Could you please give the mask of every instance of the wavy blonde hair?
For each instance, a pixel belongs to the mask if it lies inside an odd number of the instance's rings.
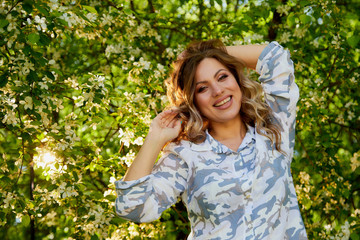
[[[229,69],[235,78],[240,87],[242,94],[242,99],[240,113],[241,118],[244,123],[250,126],[256,126],[257,133],[262,135],[268,138],[278,151],[282,152],[280,147],[281,141],[280,128],[276,121],[272,116],[272,111],[268,105],[263,100],[263,90],[261,86],[258,82],[248,79],[244,74],[244,70],[245,64],[240,60],[228,54],[224,45],[220,40],[210,40],[206,41],[196,42],[189,45],[173,64],[173,71],[170,77],[166,82],[167,88],[167,93],[171,106],[179,111],[179,116],[183,122],[181,131],[178,137],[173,141],[178,142],[182,139],[197,143],[203,142],[206,138],[205,130],[209,127],[209,121],[199,111],[196,107],[194,102],[195,88],[195,75],[197,67],[202,60],[206,58],[214,58]]]

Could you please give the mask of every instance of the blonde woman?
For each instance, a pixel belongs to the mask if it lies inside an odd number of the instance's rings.
[[[172,108],[159,114],[152,122],[144,144],[123,179],[116,182],[117,199],[115,204],[117,214],[126,219],[138,222],[147,222],[155,220],[180,197],[187,207],[191,228],[188,239],[307,239],[306,233],[299,209],[290,169],[294,146],[296,105],[299,95],[298,88],[294,81],[294,68],[289,53],[275,41],[267,45],[225,46],[218,40],[193,43],[182,53],[174,64],[174,70],[167,83],[168,95]],[[261,83],[248,79],[243,72],[245,67],[255,69],[260,75],[259,79]],[[159,161],[154,164],[164,145],[163,155]]]

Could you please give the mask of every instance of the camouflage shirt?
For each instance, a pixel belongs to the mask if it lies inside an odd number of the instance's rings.
[[[307,239],[306,233],[299,209],[290,169],[294,148],[296,105],[299,95],[298,88],[294,81],[294,71],[292,62],[288,51],[284,50],[278,43],[272,42],[264,49],[259,58],[256,68],[265,93],[265,99],[273,111],[274,120],[278,122],[282,128],[281,137],[281,148],[286,154],[281,153],[275,150],[267,138],[257,133],[256,128],[248,126],[248,130],[242,143],[237,151],[233,151],[213,138],[206,131],[207,137],[202,144],[195,144],[188,141],[182,141],[179,145],[173,144],[168,145],[164,151],[163,157],[157,162],[151,174],[140,179],[132,181],[119,181],[115,183],[118,196],[115,203],[116,211],[123,218],[138,222],[147,222],[158,219],[162,212],[178,201],[179,196],[187,207],[192,230],[187,239],[242,239],[246,240],[261,239]]]

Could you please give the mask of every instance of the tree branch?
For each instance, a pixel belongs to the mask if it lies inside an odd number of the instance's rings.
[[[153,5],[152,0],[148,0],[148,5],[151,13],[155,13],[155,9]]]
[[[310,157],[309,156],[307,149],[303,143],[301,139],[298,135],[297,133],[296,136],[298,142],[299,142],[302,148],[305,152],[305,156],[308,160],[313,167],[314,165],[314,164]]]
[[[330,120],[327,122],[338,125],[342,127],[347,128],[354,130],[360,131],[360,127],[354,126],[349,126],[339,123],[338,123],[334,121]]]

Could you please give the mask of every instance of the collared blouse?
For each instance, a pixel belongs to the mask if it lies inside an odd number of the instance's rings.
[[[281,148],[286,154],[278,152],[267,138],[257,132],[256,127],[247,126],[247,132],[243,141],[236,152],[216,140],[207,132],[205,142],[197,144],[182,140],[179,144],[171,143],[165,149],[163,155],[155,165],[151,174],[134,181],[116,181],[117,198],[115,204],[117,214],[126,219],[138,222],[148,222],[158,219],[162,212],[178,201],[180,196],[187,208],[191,229],[188,239],[242,239],[246,240],[261,239],[308,239],[300,213],[290,168],[294,148],[296,105],[299,95],[299,90],[294,81],[294,69],[289,52],[285,50],[276,42],[272,42],[262,52],[257,63],[256,70],[260,75],[259,79],[262,84],[266,101],[273,110],[273,119],[281,126]]]

